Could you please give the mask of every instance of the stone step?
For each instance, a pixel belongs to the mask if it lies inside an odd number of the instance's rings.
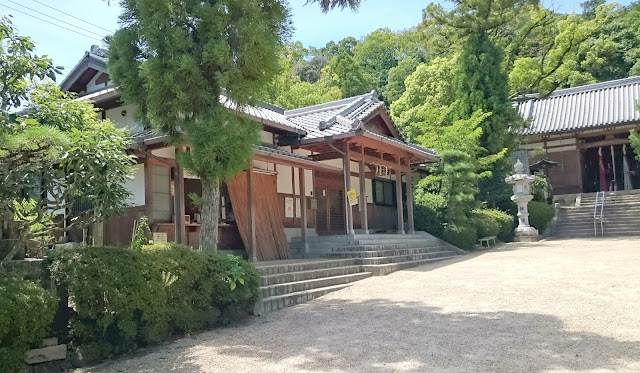
[[[332,258],[367,258],[380,257],[415,254],[422,254],[442,251],[446,251],[447,248],[443,246],[437,247],[415,248],[383,250],[365,250],[343,251],[329,253],[325,256]]]
[[[446,247],[440,243],[436,242],[418,242],[416,243],[411,243],[381,244],[369,244],[357,245],[345,246],[333,248],[333,252],[342,252],[365,251],[395,250],[404,249],[432,248]]]
[[[396,263],[419,261],[428,259],[444,257],[448,257],[455,256],[455,252],[449,251],[438,251],[440,252],[435,252],[419,254],[414,254],[400,255],[380,257],[358,258],[358,263],[366,267],[368,265],[374,265]]]
[[[357,281],[371,276],[372,272],[360,272],[358,273],[328,277],[324,277],[310,280],[298,281],[273,285],[264,286],[260,288],[263,299],[268,297],[281,295],[331,286],[345,284]]]
[[[254,310],[254,315],[262,315],[287,307],[306,302],[314,299],[331,292],[343,289],[352,285],[348,283],[344,284],[330,286],[307,290],[264,298],[256,303]]]
[[[343,275],[347,275],[362,272],[362,267],[358,265],[353,265],[351,266],[346,266],[326,268],[282,273],[261,276],[261,286],[264,286],[280,284],[292,282],[303,281],[327,277],[331,277]]]
[[[356,264],[354,260],[346,259],[332,259],[330,260],[322,260],[277,264],[265,266],[258,266],[257,268],[261,275],[268,275],[291,272],[296,272],[320,269],[340,267],[348,266],[352,266]]]
[[[402,262],[389,263],[385,264],[374,264],[364,265],[363,267],[365,271],[373,273],[374,276],[386,275],[396,271],[418,266],[424,264],[450,259],[456,258],[456,255],[452,255],[450,256],[445,256],[434,258]]]
[[[308,243],[338,242],[347,242],[356,240],[369,239],[377,240],[382,239],[394,239],[399,237],[403,237],[412,239],[417,238],[417,239],[424,238],[431,238],[434,236],[424,233],[407,234],[388,233],[384,234],[368,234],[370,235],[362,234],[349,235],[327,236],[315,236],[306,238]],[[300,237],[292,237],[289,243],[299,243],[303,239]]]

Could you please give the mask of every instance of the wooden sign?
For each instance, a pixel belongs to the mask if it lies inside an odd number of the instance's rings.
[[[153,232],[153,239],[154,243],[166,243],[167,241],[167,232]]]
[[[358,204],[356,192],[356,191],[352,189],[347,191],[347,196],[350,207]]]

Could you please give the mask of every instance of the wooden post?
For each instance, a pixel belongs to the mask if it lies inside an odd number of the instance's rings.
[[[414,234],[415,232],[414,221],[413,200],[412,174],[410,164],[407,169],[406,178],[407,200],[408,227],[408,234]]]
[[[351,189],[351,176],[350,167],[349,148],[349,144],[347,141],[345,148],[344,156],[343,161],[343,169],[345,184],[345,190],[344,195],[346,219],[347,235],[354,234],[353,223],[353,214],[352,207],[349,203],[347,196],[347,191]]]
[[[177,162],[174,168],[173,166],[174,174],[174,198],[175,232],[175,243],[187,244],[186,230],[185,225],[185,201],[184,178],[184,172],[182,167]],[[175,148],[176,159],[179,152],[179,148]]]
[[[401,170],[399,165],[396,171],[396,192],[398,223],[398,229],[397,234],[405,234],[404,227],[403,207],[402,200],[402,175]],[[398,159],[398,163],[400,163],[400,159]]]
[[[298,168],[299,172],[300,197],[301,213],[301,237],[305,254],[309,254],[309,246],[307,240],[307,210],[306,195],[305,174],[305,170],[302,168]]]
[[[367,207],[366,188],[366,184],[365,165],[363,159],[359,163],[359,173],[360,195],[360,201],[361,223],[362,229],[364,234],[369,234],[368,223]]]
[[[250,246],[248,249],[251,251],[248,254],[250,261],[254,262],[258,261],[256,249],[257,247],[256,239],[255,218],[254,194],[253,189],[253,182],[252,184],[253,176],[253,160],[250,160],[248,169],[247,174],[247,185],[248,201],[249,223],[249,236]]]

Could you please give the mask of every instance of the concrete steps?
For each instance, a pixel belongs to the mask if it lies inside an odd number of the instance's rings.
[[[424,233],[407,235],[383,234],[319,237],[310,237],[309,243],[311,254],[322,257],[318,259],[301,259],[281,262],[261,263],[257,268],[261,274],[261,287],[262,300],[257,303],[254,309],[255,315],[261,315],[314,299],[330,292],[342,289],[355,282],[374,275],[385,275],[395,271],[458,256],[462,251],[430,235]],[[291,248],[301,244],[300,240],[293,238]]]
[[[640,236],[640,194],[633,191],[632,193],[626,192],[619,192],[614,195],[608,194],[606,196],[602,219],[604,230],[604,236],[616,237],[631,236]],[[581,205],[577,207],[561,207],[556,224],[556,228],[554,236],[558,238],[585,238],[597,236],[602,236],[600,223],[600,219],[596,220],[597,232],[594,232],[594,212],[595,194],[581,197]]]

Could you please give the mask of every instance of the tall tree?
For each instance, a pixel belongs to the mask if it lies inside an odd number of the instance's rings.
[[[120,18],[121,27],[109,41],[109,69],[114,82],[120,88],[124,102],[136,104],[143,119],[170,137],[170,142],[176,145],[189,144],[190,150],[179,155],[178,159],[187,169],[200,177],[203,185],[200,249],[217,250],[219,211],[219,182],[245,168],[252,153],[252,147],[258,140],[259,125],[244,119],[236,110],[252,103],[252,97],[262,91],[280,69],[278,48],[289,33],[288,11],[281,0],[230,0],[210,1],[188,0],[122,0],[124,11]],[[226,108],[219,99],[223,93],[231,100]]]

